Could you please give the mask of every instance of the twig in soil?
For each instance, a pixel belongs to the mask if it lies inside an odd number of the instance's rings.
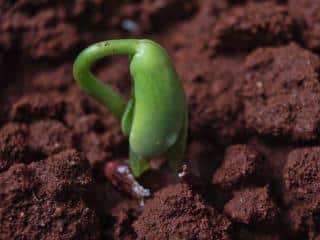
[[[120,190],[142,201],[145,197],[149,197],[151,195],[149,190],[140,185],[135,179],[130,170],[129,166],[123,161],[117,160],[107,162],[104,168],[104,173],[107,179],[115,186]]]

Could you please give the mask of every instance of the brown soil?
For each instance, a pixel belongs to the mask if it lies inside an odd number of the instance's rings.
[[[320,108],[320,2],[313,0],[178,0],[90,1],[74,0],[68,1],[28,0],[0,1],[0,239],[126,239],[236,239],[320,239],[320,150],[319,146]],[[152,195],[143,205],[131,195],[129,185],[125,185],[126,192],[120,190],[119,185],[130,180],[130,176],[117,174],[112,170],[122,166],[128,155],[128,141],[121,133],[119,124],[104,107],[85,95],[74,82],[72,76],[72,63],[77,53],[92,42],[111,38],[151,38],[162,44],[168,51],[184,84],[189,104],[189,140],[185,158],[185,175],[180,183],[166,166],[153,161],[154,168],[137,180],[144,186],[151,189]],[[94,70],[97,76],[120,91],[125,97],[129,97],[131,86],[127,58],[113,57],[98,64]]]

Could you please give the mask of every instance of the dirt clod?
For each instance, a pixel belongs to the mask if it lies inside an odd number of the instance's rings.
[[[179,184],[174,186],[170,186],[156,193],[153,199],[147,202],[142,213],[134,224],[134,228],[139,238],[146,239],[167,239],[171,238],[184,239],[231,239],[230,235],[231,225],[230,221],[224,216],[219,213],[213,208],[205,204],[202,198],[191,190],[186,184]]]

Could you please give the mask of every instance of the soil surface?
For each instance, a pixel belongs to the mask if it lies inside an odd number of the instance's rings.
[[[28,0],[0,1],[0,239],[84,239],[88,240],[117,239],[189,239],[238,240],[273,239],[313,240],[320,239],[320,42],[320,0],[136,0],[132,1],[100,0],[40,1]],[[189,135],[182,179],[178,180],[172,171],[160,160],[152,163],[153,168],[138,179],[139,183],[151,190],[151,196],[142,202],[130,194],[130,176],[117,173],[114,169],[127,168],[128,142],[120,130],[120,125],[105,108],[84,94],[73,81],[72,64],[78,52],[91,43],[112,38],[149,38],[159,42],[168,50],[184,85],[189,105]],[[126,97],[130,98],[131,86],[127,57],[110,57],[95,66],[94,72],[102,80],[109,83]]]

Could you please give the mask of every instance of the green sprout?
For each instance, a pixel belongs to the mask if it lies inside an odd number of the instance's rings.
[[[129,137],[130,153],[129,160],[129,164],[133,174],[137,177],[150,168],[150,160],[156,157],[165,157],[173,169],[176,171],[182,159],[185,149],[187,134],[187,109],[186,100],[182,84],[172,63],[164,48],[158,44],[150,40],[124,39],[118,40],[110,40],[96,43],[86,48],[79,54],[74,63],[73,70],[73,74],[75,79],[82,89],[94,98],[106,106],[110,111],[121,123],[122,132]],[[130,71],[133,81],[132,98],[127,104],[121,95],[120,95],[109,86],[101,82],[94,76],[90,70],[91,66],[98,60],[106,56],[115,54],[128,55],[130,60]]]

